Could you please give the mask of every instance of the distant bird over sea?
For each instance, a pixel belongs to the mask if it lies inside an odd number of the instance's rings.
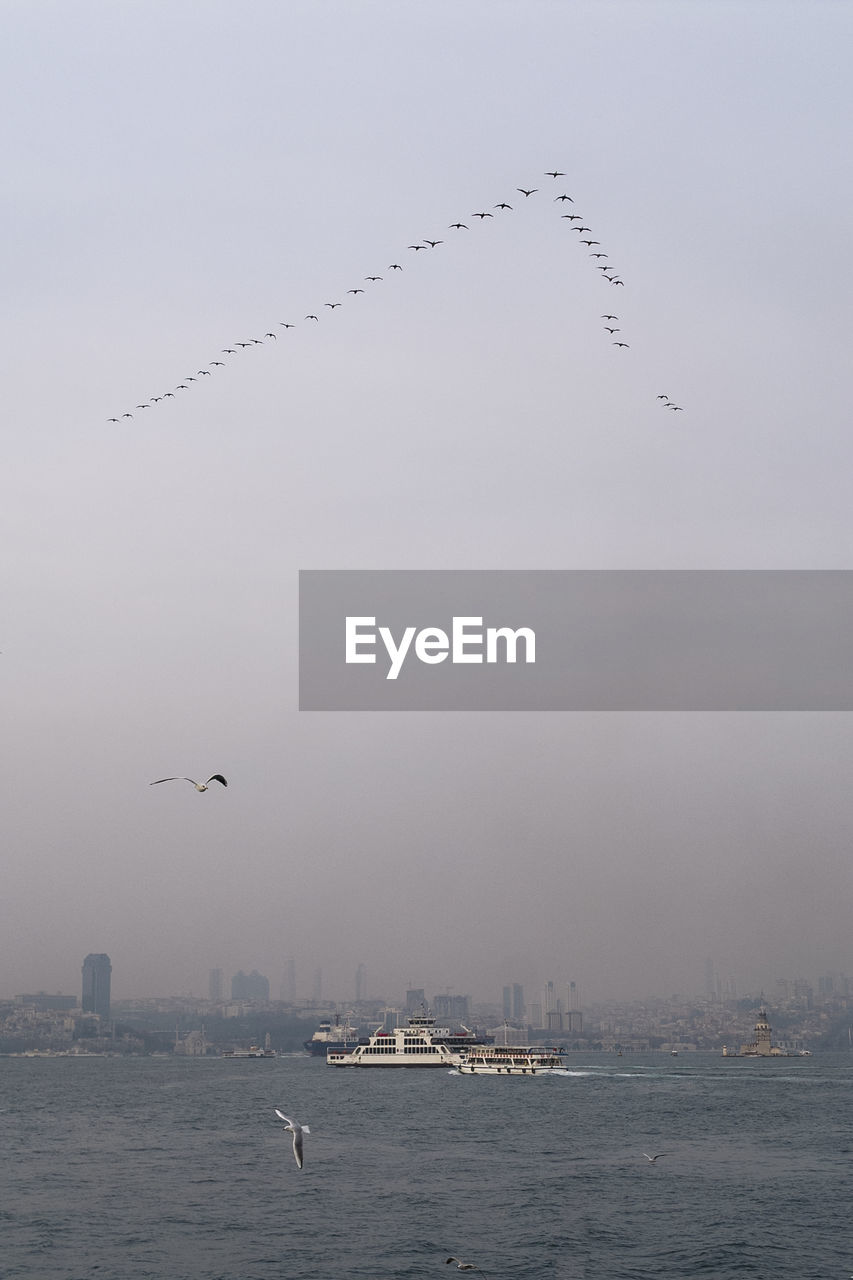
[[[653,1155],[643,1152],[643,1154],[650,1163],[654,1163],[656,1161],[660,1158],[668,1153],[663,1152]]]
[[[209,777],[205,783],[200,783],[188,777],[183,777],[177,776],[156,780],[148,785],[158,785],[161,783],[174,780],[185,780],[191,783],[198,792],[204,792],[208,790],[209,784],[213,781],[217,781],[226,788],[228,785],[227,781],[223,775],[219,774],[215,774]]]
[[[310,1134],[310,1128],[306,1125],[301,1125],[295,1121],[289,1118],[276,1108],[276,1115],[285,1122],[285,1131],[291,1132],[293,1136],[293,1150],[295,1159],[300,1170],[303,1166],[303,1134]]]
[[[485,1274],[480,1267],[473,1263],[459,1260],[454,1257],[448,1257],[445,1264],[455,1264],[457,1270],[464,1271],[476,1271],[486,1279]]]

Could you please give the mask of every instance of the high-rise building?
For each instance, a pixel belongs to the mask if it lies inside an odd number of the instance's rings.
[[[261,1001],[265,1003],[269,1002],[269,982],[267,978],[254,969],[250,975],[240,971],[231,979],[231,996],[232,1000],[248,999]]]
[[[514,1021],[520,1022],[524,1021],[525,1013],[524,994],[522,985],[515,983],[512,989],[512,1017]]]
[[[223,972],[221,968],[214,968],[209,971],[209,998],[211,1002],[221,1002],[223,999]]]
[[[509,1020],[512,1016],[512,990],[511,986],[507,985],[503,987],[502,1012],[504,1020]]]
[[[91,953],[85,958],[82,968],[82,998],[81,1002],[84,1012],[91,1012],[108,1019],[110,1010],[111,961],[108,955],[101,953]]]
[[[363,1001],[367,999],[366,969],[364,963],[359,963],[357,967],[355,979],[355,998],[357,1002]]]
[[[425,988],[415,989],[410,988],[406,992],[406,1011],[409,1013],[422,1013],[426,1007]]]
[[[452,995],[447,993],[435,995],[433,1001],[433,1012],[438,1023],[442,1024],[446,1022],[455,1023],[466,1023],[470,1021],[470,995]]]

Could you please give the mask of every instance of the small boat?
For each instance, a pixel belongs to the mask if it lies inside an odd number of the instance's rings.
[[[564,1050],[550,1047],[484,1045],[470,1050],[464,1055],[458,1071],[462,1074],[543,1075],[566,1070],[563,1056]]]

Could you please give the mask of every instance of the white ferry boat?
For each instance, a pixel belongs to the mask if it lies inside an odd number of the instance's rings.
[[[561,1050],[555,1048],[505,1045],[485,1045],[466,1051],[458,1070],[463,1074],[542,1075],[566,1070]]]
[[[269,1047],[261,1047],[257,1045],[252,1045],[247,1049],[233,1049],[225,1050],[222,1056],[229,1058],[266,1059],[278,1057],[276,1051]]]
[[[390,1031],[376,1031],[349,1052],[328,1049],[326,1057],[326,1065],[362,1067],[460,1067],[464,1056],[450,1047],[444,1040],[453,1034],[448,1027],[436,1027],[434,1018],[427,1015],[410,1016],[407,1026]]]

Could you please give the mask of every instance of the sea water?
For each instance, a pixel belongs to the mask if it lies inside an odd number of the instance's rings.
[[[564,1075],[532,1078],[462,1076],[444,1069],[342,1069],[298,1054],[271,1060],[84,1057],[0,1058],[0,1274],[4,1280],[138,1280],[260,1280],[341,1277],[449,1278],[457,1272],[447,1256],[474,1263],[488,1279],[691,1277],[826,1280],[853,1274],[851,1155],[853,1140],[853,1057],[847,1055],[769,1060],[729,1059],[707,1054],[629,1056],[572,1053]],[[301,1172],[275,1106],[310,1128]]]

